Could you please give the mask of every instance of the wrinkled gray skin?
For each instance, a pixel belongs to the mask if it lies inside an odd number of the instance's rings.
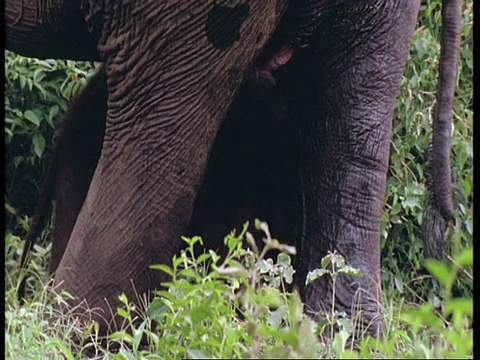
[[[288,109],[288,119],[294,138],[288,137],[286,154],[298,148],[299,157],[275,168],[282,178],[284,168],[301,170],[286,172],[285,186],[273,178],[264,184],[293,202],[281,205],[281,214],[272,229],[278,238],[296,241],[298,282],[309,312],[331,309],[331,281],[324,279],[304,288],[306,272],[319,266],[320,259],[329,251],[334,249],[346,257],[347,263],[362,270],[363,278],[338,277],[335,306],[351,315],[361,310],[360,325],[371,334],[383,333],[385,326],[379,302],[380,260],[380,220],[384,200],[393,107],[404,68],[417,16],[418,1],[334,1],[296,2],[287,10],[287,1],[261,1],[230,0],[213,2],[169,1],[145,1],[138,7],[135,1],[71,1],[11,0],[6,2],[6,48],[28,56],[104,61],[108,92],[106,128],[100,157],[84,202],[70,234],[58,235],[70,239],[55,274],[55,283],[104,313],[98,317],[104,333],[111,320],[110,308],[116,308],[118,294],[124,290],[131,301],[166,280],[164,273],[148,269],[149,264],[170,262],[180,245],[180,236],[189,231],[203,233],[212,198],[226,210],[212,213],[213,223],[225,221],[224,214],[228,209],[221,196],[213,197],[216,181],[227,183],[213,174],[221,174],[222,156],[212,153],[216,137],[221,145],[222,124],[246,74],[265,60],[274,57],[285,43],[292,43],[296,49],[290,62],[274,72],[277,89]],[[246,214],[259,208],[243,198]],[[268,130],[264,139],[257,144],[269,145]],[[459,24],[456,9],[450,10]],[[451,208],[443,212],[451,216]],[[275,157],[282,153],[281,145]]]
[[[55,222],[52,237],[52,250],[50,266],[50,275],[56,270],[65,250],[69,237],[87,193],[94,172],[100,156],[105,129],[108,90],[106,84],[105,73],[103,67],[95,75],[90,78],[85,88],[70,103],[66,113],[62,119],[55,146],[52,152],[30,227],[26,238],[21,260],[21,268],[27,267],[27,256],[34,243],[35,239],[39,236],[49,213],[52,197],[55,201]],[[19,287],[18,294],[20,302],[22,303],[25,289],[25,279],[23,279]]]

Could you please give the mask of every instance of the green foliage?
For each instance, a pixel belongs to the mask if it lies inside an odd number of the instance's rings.
[[[425,303],[420,306],[404,306],[401,301],[391,307],[390,312],[399,312],[393,316],[389,327],[390,331],[385,340],[363,339],[357,352],[348,352],[346,356],[353,355],[357,358],[372,358],[372,354],[377,354],[384,358],[398,358],[399,354],[404,358],[473,358],[473,297],[453,297],[451,290],[460,270],[465,272],[465,267],[473,265],[473,252],[471,246],[454,259],[456,266],[451,266],[448,261],[427,260],[426,266],[431,273],[439,283],[446,299],[442,309],[438,309],[430,303]],[[467,277],[472,281],[471,275],[467,273]]]
[[[51,148],[56,125],[62,115],[66,111],[69,99],[85,84],[86,78],[94,69],[93,63],[87,63],[59,60],[42,60],[27,58],[5,51],[5,140],[6,196],[5,200],[6,208],[5,214],[7,228],[21,231],[25,227],[19,226],[25,214],[33,214],[33,209],[46,168],[48,154]]]
[[[14,260],[16,256],[20,257],[24,242],[9,233],[5,238],[5,359],[74,359],[70,349],[73,345],[70,337],[75,333],[71,329],[75,327],[75,320],[69,321],[61,316],[55,306],[63,302],[62,297],[49,290],[48,279],[47,269],[50,253],[50,245],[46,248],[37,245],[32,249],[30,257],[31,259],[28,271],[30,278],[26,289],[30,289],[24,306],[19,306],[16,300],[16,295],[20,280],[18,262]]]
[[[311,357],[316,355],[318,341],[314,333],[314,323],[303,314],[303,306],[297,293],[287,293],[284,286],[292,280],[292,269],[289,256],[283,252],[279,253],[276,262],[264,257],[271,250],[295,251],[272,237],[265,223],[257,222],[257,230],[262,229],[265,235],[263,251],[259,251],[253,236],[247,232],[247,224],[238,236],[233,232],[224,239],[229,252],[223,259],[211,249],[198,255],[195,247],[202,244],[201,237],[183,238],[188,247],[173,258],[172,267],[157,264],[151,267],[169,274],[173,280],[163,284],[167,290],[160,291],[148,307],[148,321],[143,322],[130,333],[121,331],[111,335],[109,339],[122,339],[121,350],[118,358],[151,358],[148,354],[156,354],[161,358],[187,358],[300,357]],[[140,329],[149,338],[149,349],[139,350]],[[127,310],[119,310],[121,314],[133,324],[129,302],[124,299]],[[248,250],[243,247],[243,239],[249,237],[248,243],[252,245]],[[150,327],[151,321],[156,321],[156,331],[142,329]]]
[[[344,257],[334,251],[327,254],[321,261],[321,268],[314,269],[307,274],[306,281],[307,286],[323,276],[328,276],[332,278],[332,308],[330,313],[320,312],[318,314],[322,320],[318,320],[317,329],[317,334],[321,336],[323,345],[322,354],[324,358],[336,357],[346,351],[347,341],[353,339],[355,326],[354,319],[350,319],[344,311],[340,312],[335,310],[336,296],[336,281],[339,274],[342,273],[352,276],[361,277],[362,275],[361,271],[346,264]],[[353,345],[352,340],[349,344]],[[333,331],[336,327],[337,331]]]
[[[473,298],[453,298],[451,291],[455,278],[474,262],[471,247],[455,258],[455,267],[444,261],[428,261],[426,266],[439,282],[445,294],[444,308],[438,309],[429,304],[409,306],[397,298],[386,302],[387,333],[385,339],[363,338],[355,345],[351,340],[355,322],[342,313],[323,314],[325,320],[316,323],[304,314],[303,305],[297,293],[285,290],[294,272],[287,252],[294,253],[294,249],[282,244],[271,236],[265,223],[258,222],[256,228],[262,230],[264,246],[261,251],[246,225],[240,235],[233,232],[224,239],[229,252],[222,258],[217,252],[203,248],[201,237],[184,238],[187,247],[172,259],[172,265],[158,264],[151,267],[169,275],[170,279],[150,303],[144,304],[146,311],[138,309],[122,294],[119,298],[122,304],[116,310],[118,315],[126,320],[126,326],[104,339],[98,338],[96,325],[83,313],[59,314],[56,309],[60,303],[66,306],[64,299],[68,294],[59,295],[47,288],[39,289],[24,307],[15,306],[15,286],[6,292],[6,318],[5,353],[7,357],[81,359],[86,355],[83,351],[88,348],[88,357],[96,359],[238,358],[395,358],[401,354],[403,358],[473,357]],[[359,277],[359,272],[349,266],[341,256],[334,252],[321,259],[321,268],[310,272],[308,282],[315,281],[320,276],[336,277],[340,272]],[[276,255],[276,261],[266,257],[269,250],[285,250]],[[12,252],[18,251],[20,245],[15,241],[10,244]],[[84,339],[75,343],[71,339]]]
[[[27,275],[26,288],[25,286],[27,298],[36,298],[33,295],[37,294],[44,284],[48,281],[47,271],[51,252],[51,243],[48,243],[45,247],[39,244],[34,245],[29,255],[29,265],[27,270],[21,270],[19,266],[19,260],[21,256],[24,244],[24,241],[18,237],[8,233],[5,237],[4,247],[5,249],[5,288],[9,291],[16,292],[20,284],[19,280]]]

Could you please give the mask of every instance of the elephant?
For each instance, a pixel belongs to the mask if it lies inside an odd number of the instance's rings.
[[[241,227],[245,219],[255,214],[269,219],[269,224],[291,239],[298,235],[299,217],[296,223],[281,216],[288,213],[286,207],[296,206],[295,214],[301,212],[299,199],[292,196],[300,192],[298,177],[297,148],[281,96],[269,71],[264,71],[262,66],[248,75],[241,87],[216,137],[206,172],[187,231],[187,235],[203,234],[207,247],[221,251],[221,241],[232,224]],[[53,276],[62,257],[66,244],[86,195],[94,171],[99,159],[105,130],[107,85],[104,66],[98,66],[96,72],[88,79],[86,87],[73,99],[60,123],[60,130],[50,159],[38,202],[26,240],[20,266],[25,269],[27,256],[47,217],[52,198],[56,203],[52,239],[52,250],[49,273]],[[24,302],[25,278],[18,292],[19,301]],[[284,188],[297,186],[297,190],[286,196],[282,193]],[[265,138],[274,136],[272,140],[265,147]],[[286,229],[296,229],[295,233]],[[242,146],[230,146],[238,143]],[[252,174],[248,178],[243,174]]]
[[[385,193],[393,108],[409,51],[420,0],[291,1],[283,0],[268,1],[224,0],[196,2],[186,1],[134,1],[96,0],[41,2],[37,0],[6,0],[6,48],[29,57],[103,61],[106,90],[106,118],[101,151],[78,214],[71,223],[71,229],[58,242],[66,246],[54,274],[54,282],[73,296],[73,304],[83,302],[104,312],[97,319],[102,333],[106,333],[114,319],[109,310],[118,304],[118,295],[124,291],[131,300],[155,290],[167,276],[148,267],[154,263],[169,263],[179,248],[182,234],[199,231],[216,237],[223,228],[215,224],[231,220],[226,213],[230,207],[214,189],[223,186],[227,198],[241,199],[238,214],[254,217],[253,211],[264,211],[256,199],[236,195],[221,174],[227,164],[232,175],[235,167],[223,158],[221,149],[229,148],[223,139],[242,128],[242,98],[248,100],[248,75],[258,71],[267,82],[252,85],[258,93],[267,88],[266,105],[274,119],[257,149],[274,142],[269,133],[280,139],[272,160],[276,173],[272,204],[265,206],[265,215],[278,220],[277,238],[291,239],[297,249],[295,278],[308,312],[340,310],[358,318],[358,327],[380,337],[386,330],[380,303],[380,224]],[[451,112],[458,57],[461,1],[444,1],[440,77],[435,116],[432,152],[433,214],[444,220],[432,222],[439,226],[453,217],[449,148]],[[331,279],[323,278],[305,288],[307,272],[318,267],[321,258],[334,249],[352,266],[361,270],[363,277],[338,276],[333,306]],[[257,186],[256,180],[242,173],[234,184],[261,192],[269,186]],[[263,123],[265,116],[260,115],[255,122]]]
[[[20,263],[22,268],[26,267],[27,256],[42,228],[49,213],[52,197],[55,201],[55,223],[52,236],[52,250],[49,273],[53,274],[58,266],[68,241],[68,238],[87,193],[92,177],[100,155],[105,128],[107,95],[107,89],[105,81],[105,73],[102,66],[89,80],[85,88],[70,102],[66,113],[62,119],[56,143],[50,158],[31,225],[25,240],[25,244]],[[19,287],[18,293],[19,301],[22,303],[27,279],[23,279]]]

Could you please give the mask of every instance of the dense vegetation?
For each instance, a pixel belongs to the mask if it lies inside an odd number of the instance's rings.
[[[288,256],[293,250],[280,245],[270,234],[267,225],[259,222],[255,226],[263,231],[267,249],[284,249],[275,261],[265,257],[265,252],[255,251],[255,240],[245,229],[227,237],[225,241],[230,251],[226,259],[219,259],[215,253],[208,252],[196,258],[192,249],[201,245],[201,238],[186,239],[187,249],[175,258],[170,266],[158,266],[158,270],[171,274],[173,279],[168,291],[160,292],[158,298],[150,304],[146,320],[136,324],[132,335],[121,329],[100,346],[93,337],[91,351],[98,358],[128,359],[178,357],[357,357],[473,357],[473,338],[472,334],[473,308],[472,248],[473,236],[473,56],[473,1],[464,0],[461,59],[454,110],[452,141],[453,172],[455,176],[455,223],[449,231],[450,256],[445,262],[425,261],[421,236],[425,172],[432,126],[432,111],[435,98],[439,52],[440,5],[437,0],[422,1],[418,24],[411,47],[411,54],[396,103],[385,209],[382,220],[382,286],[388,332],[385,341],[362,340],[354,349],[347,340],[352,333],[352,320],[338,313],[326,314],[326,321],[317,324],[303,315],[301,302],[296,294],[282,291],[290,281],[294,272]],[[73,332],[82,338],[96,330],[91,324],[83,325],[74,319],[55,316],[54,304],[64,300],[46,287],[50,227],[46,228],[32,253],[28,272],[33,275],[27,283],[29,301],[21,308],[14,299],[20,276],[18,263],[26,233],[55,136],[55,129],[71,97],[78,92],[94,69],[94,64],[67,61],[27,59],[5,51],[5,141],[6,145],[5,244],[6,315],[5,358],[80,358],[71,349]],[[336,254],[332,254],[319,264],[321,276],[333,276],[342,271],[355,272]],[[140,315],[123,297],[125,307],[118,312],[129,322]],[[151,344],[144,348],[139,345],[143,333]],[[120,350],[114,354],[108,351],[115,343]],[[330,324],[337,324],[339,331],[332,334]],[[251,251],[243,250],[242,243],[249,244]]]

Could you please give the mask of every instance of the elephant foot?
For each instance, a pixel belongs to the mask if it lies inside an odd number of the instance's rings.
[[[386,329],[384,315],[382,305],[379,300],[378,293],[374,286],[368,290],[360,286],[350,277],[350,282],[347,287],[347,275],[341,281],[337,281],[335,288],[335,296],[333,299],[332,281],[325,279],[321,279],[307,286],[305,294],[305,310],[306,314],[316,321],[324,323],[327,319],[327,330],[331,329],[331,325],[337,331],[341,330],[339,321],[334,319],[338,319],[343,317],[350,320],[353,327],[353,331],[350,340],[355,343],[360,339],[366,336],[370,336],[376,338],[383,338]],[[324,331],[323,334],[329,334],[329,331]]]

